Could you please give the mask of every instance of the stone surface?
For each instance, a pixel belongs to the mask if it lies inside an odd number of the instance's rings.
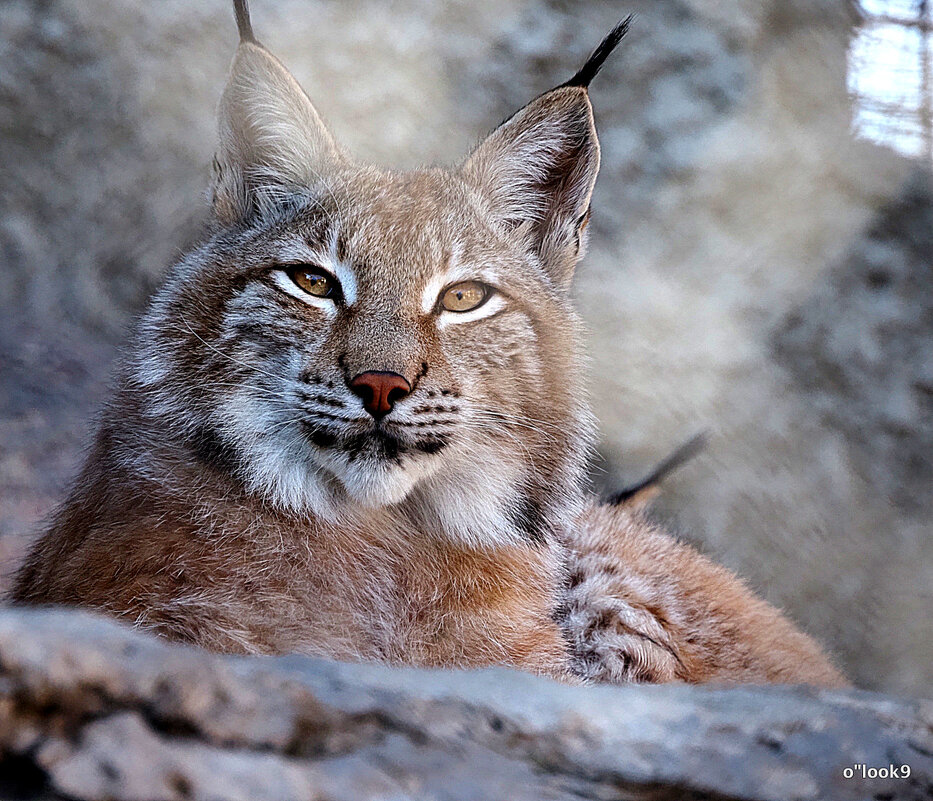
[[[709,450],[672,477],[658,509],[663,519],[742,576],[832,649],[853,679],[863,686],[924,693],[933,685],[933,556],[928,362],[933,325],[929,321],[929,198],[917,190],[921,166],[851,135],[852,106],[846,87],[846,50],[854,21],[849,0],[600,0],[480,0],[471,3],[253,0],[253,13],[260,36],[297,74],[339,137],[359,156],[396,166],[457,161],[482,134],[534,95],[570,76],[604,31],[624,13],[636,12],[636,25],[591,89],[603,148],[589,254],[579,270],[576,291],[590,331],[591,391],[602,431],[600,484],[613,489],[636,480],[697,429],[710,432]],[[74,473],[118,343],[177,252],[198,236],[214,136],[213,113],[235,42],[228,0],[127,3],[120,0],[10,0],[0,5],[0,538],[0,571],[8,575]],[[893,279],[885,290],[860,284],[881,266]]]
[[[342,664],[296,657],[257,659],[218,656],[166,643],[83,612],[0,609],[0,798],[134,801],[208,799],[253,801],[403,799],[462,801],[485,799],[631,799],[655,801],[701,799],[782,801],[933,798],[933,704],[860,692],[818,692],[803,688],[571,687],[511,671],[443,672]],[[857,763],[873,767],[910,765],[908,779],[845,779],[843,769]]]
[[[775,333],[775,348],[829,426],[841,432],[872,486],[894,505],[919,516],[928,516],[933,508],[933,423],[933,176],[919,170],[902,194],[886,206],[839,265],[826,276],[825,284],[787,317],[784,326]]]

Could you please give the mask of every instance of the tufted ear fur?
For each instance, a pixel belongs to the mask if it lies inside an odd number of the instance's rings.
[[[600,153],[593,114],[587,88],[608,56],[628,30],[631,22],[630,16],[615,26],[600,44],[577,74],[566,83],[538,97],[503,123],[478,146],[462,167],[464,175],[487,195],[494,213],[536,252],[555,285],[565,289],[569,286],[576,263],[582,255],[585,231],[590,211],[590,201],[599,168]]]
[[[501,125],[480,144],[463,166],[464,173],[488,196],[493,211],[504,225],[516,231],[539,256],[543,265],[557,286],[569,286],[575,264],[582,254],[582,238],[589,211],[589,205],[599,166],[599,149],[591,105],[585,87],[563,86],[542,95]]]
[[[243,219],[262,205],[263,199],[278,189],[300,186],[312,186],[322,181],[328,170],[341,159],[339,148],[304,91],[280,61],[252,38],[251,29],[247,28],[248,38],[241,39],[219,107],[219,148],[214,160],[213,206],[217,218],[228,225]]]

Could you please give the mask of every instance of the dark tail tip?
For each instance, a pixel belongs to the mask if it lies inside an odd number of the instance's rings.
[[[255,43],[256,42],[251,23],[248,4],[248,0],[234,0],[234,9],[240,40],[242,41]]]
[[[586,88],[596,76],[603,64],[625,35],[631,26],[634,16],[630,14],[616,25],[607,35],[593,52],[580,70],[562,86]]]
[[[608,501],[611,505],[622,504],[633,501],[637,496],[652,495],[651,491],[669,474],[702,451],[708,440],[708,435],[704,432],[700,432],[691,438],[660,463],[645,479],[612,495]]]

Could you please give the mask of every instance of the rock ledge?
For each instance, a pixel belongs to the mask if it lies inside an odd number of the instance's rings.
[[[0,609],[0,799],[232,800],[502,799],[760,799],[769,801],[933,798],[933,702],[893,698],[859,691],[816,691],[803,688],[569,687],[510,671],[426,671],[343,664],[300,657],[266,658],[224,657],[166,643],[104,619],[73,611]],[[910,778],[846,779],[843,770],[857,763],[873,768],[910,765]]]

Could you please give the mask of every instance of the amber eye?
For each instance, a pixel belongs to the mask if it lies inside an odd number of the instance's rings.
[[[454,312],[466,312],[478,308],[487,300],[490,294],[490,289],[483,283],[476,281],[466,281],[454,285],[446,289],[441,298],[441,305],[446,310]]]
[[[338,294],[339,288],[335,279],[325,271],[312,265],[297,265],[286,268],[286,273],[295,284],[305,292],[313,296],[324,298],[333,298]]]

